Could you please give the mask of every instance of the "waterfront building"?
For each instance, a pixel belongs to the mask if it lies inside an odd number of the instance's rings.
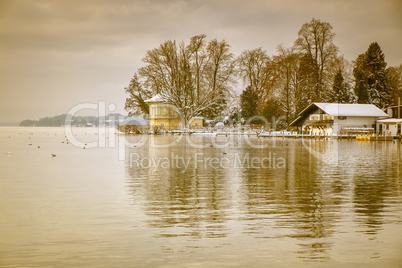
[[[173,105],[166,103],[159,94],[158,94],[150,99],[144,101],[149,104],[150,115],[149,113],[150,130],[165,130],[169,131],[181,129],[185,127],[181,119],[180,114],[177,108]],[[194,117],[189,120],[189,128],[194,129],[199,129],[203,127],[203,117]]]
[[[291,127],[296,128],[303,133],[307,134],[316,135],[370,135],[376,133],[376,122],[378,119],[387,118],[388,115],[372,104],[350,104],[328,103],[312,103],[306,107],[290,125]]]

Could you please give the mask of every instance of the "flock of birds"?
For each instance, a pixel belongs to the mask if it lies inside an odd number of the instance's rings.
[[[69,142],[67,136],[64,136],[65,140],[61,141],[61,143],[65,144],[69,144]],[[278,142],[282,144],[278,144],[286,147],[289,145],[287,144],[289,143],[285,142]],[[51,157],[53,158],[57,156],[55,153],[51,153]],[[7,152],[6,155],[10,156],[14,153],[10,152]],[[86,149],[87,144],[85,142],[85,146],[81,149]],[[33,144],[31,143],[29,143],[28,146],[33,146]],[[38,145],[37,148],[40,149],[41,147],[42,146]],[[211,143],[210,146],[210,147],[214,147]],[[30,135],[34,135],[34,133],[30,133]],[[22,133],[18,133],[19,135],[24,134]],[[225,152],[223,152],[223,154],[228,154]],[[86,134],[92,134],[90,133],[83,133]],[[8,138],[11,138],[11,136],[8,136]],[[28,137],[28,139],[31,139],[31,137]],[[395,140],[393,140],[393,143],[395,143]],[[178,143],[177,141],[174,143]],[[134,148],[136,147],[138,146],[134,146]],[[48,134],[47,134],[48,136],[50,135]],[[57,134],[54,135],[57,136]],[[44,134],[46,134],[45,132]],[[235,145],[237,145],[236,143]]]
[[[65,140],[63,141],[60,142],[64,144],[69,144],[69,142],[67,136],[64,136]],[[10,152],[7,152],[6,155],[10,156],[14,153]],[[56,157],[57,155],[53,153],[52,152],[51,157]],[[87,144],[85,142],[85,147],[84,145],[83,149],[86,149]],[[28,146],[33,146],[33,144],[31,143],[29,143]],[[37,147],[39,149],[41,148],[39,144]],[[30,135],[34,135],[35,134],[31,132]],[[19,133],[17,134],[21,135],[24,133]],[[13,137],[9,136],[8,136],[9,139]],[[28,137],[28,139],[31,139],[31,137]],[[49,136],[49,134],[46,135]],[[57,136],[57,134],[54,135]],[[89,133],[84,133],[87,134]],[[45,132],[44,134],[46,134]]]
[[[61,141],[61,143],[65,144],[69,144],[69,142],[67,136],[64,136],[65,140]],[[54,153],[51,153],[51,156],[52,158],[58,156]],[[14,153],[10,152],[5,153],[8,155],[12,155]],[[86,145],[81,149],[86,149],[87,143],[83,144]],[[33,144],[31,143],[29,143],[28,146],[33,146]],[[41,148],[39,144],[37,147],[39,149]],[[29,133],[30,135],[34,135],[34,133]],[[210,147],[214,147],[211,143],[210,146]],[[17,134],[21,135],[24,133],[19,133]],[[223,154],[228,154],[225,152],[223,152]],[[49,137],[49,134],[45,133],[42,134],[47,134]],[[83,133],[86,134],[92,134],[90,133]],[[31,139],[31,137],[28,137],[28,139]],[[132,146],[135,148],[138,146]],[[176,141],[175,143],[177,144],[178,142]],[[11,136],[7,137],[10,138],[11,138]],[[57,134],[54,135],[57,136]],[[95,135],[97,135],[96,133]],[[142,143],[141,141],[140,143]]]

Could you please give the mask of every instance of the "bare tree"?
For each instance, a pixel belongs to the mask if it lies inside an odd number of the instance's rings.
[[[273,58],[275,62],[277,67],[279,76],[277,89],[275,95],[281,110],[285,113],[286,117],[286,125],[289,126],[290,120],[294,118],[297,112],[296,108],[298,104],[300,93],[299,73],[300,69],[300,61],[301,57],[300,53],[295,52],[293,48],[286,48],[281,45],[277,49],[279,54]]]
[[[191,72],[193,76],[194,82],[196,89],[196,96],[195,94],[196,99],[194,101],[198,104],[201,93],[201,89],[205,87],[205,81],[204,77],[209,63],[209,58],[206,52],[206,35],[202,34],[191,38],[190,43],[187,48],[187,50],[190,56],[190,64]]]
[[[145,100],[151,97],[152,93],[148,88],[143,86],[138,77],[136,72],[130,82],[129,86],[125,88],[126,93],[130,96],[126,99],[125,106],[125,110],[129,112],[129,116],[144,114],[149,114],[149,107]]]
[[[311,72],[309,75],[311,79],[310,85],[314,90],[314,94],[312,94],[312,101],[325,101],[327,97],[328,84],[330,86],[334,72],[330,72],[329,68],[331,65],[331,61],[335,60],[338,50],[338,48],[332,43],[335,35],[332,31],[332,26],[328,23],[313,18],[309,23],[304,23],[298,33],[298,38],[295,42],[295,47],[302,53],[306,55],[307,62],[311,67]]]
[[[210,115],[216,115],[225,108],[227,102],[232,96],[232,86],[236,83],[233,78],[234,70],[234,55],[230,51],[230,45],[225,40],[219,41],[217,39],[213,39],[208,44],[207,48],[206,48],[209,60],[207,71],[205,74],[207,87],[205,89],[204,96],[208,96],[214,98],[205,112]]]
[[[145,81],[143,85],[155,94],[159,94],[164,102],[175,106],[182,119],[185,126],[192,117],[221,110],[231,90],[232,77],[233,71],[233,55],[230,51],[230,47],[224,40],[219,42],[215,39],[206,44],[205,39],[205,35],[199,35],[192,38],[188,47],[183,42],[177,45],[176,41],[167,41],[156,48],[147,52],[143,60],[146,65],[139,69],[138,73]]]
[[[258,97],[258,110],[262,111],[268,99],[272,97],[271,93],[277,79],[276,69],[272,61],[265,51],[260,48],[255,49],[243,51],[236,61],[238,68],[238,75],[243,79],[243,83],[248,87],[249,86],[257,93]]]

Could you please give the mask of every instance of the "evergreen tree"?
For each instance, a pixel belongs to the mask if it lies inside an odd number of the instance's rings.
[[[377,42],[371,43],[366,53],[359,55],[355,62],[355,67],[353,71],[355,78],[355,93],[358,98],[358,103],[370,103],[382,108],[389,106],[392,100],[392,96],[390,90],[387,85],[388,75],[386,68],[385,56]]]
[[[334,78],[333,87],[333,97],[332,101],[342,102],[340,100],[341,91],[342,93],[344,84],[343,86],[344,81],[341,70],[340,71],[339,69]]]
[[[387,75],[385,57],[378,43],[374,42],[369,47],[366,53],[367,57],[367,65],[369,73],[368,78],[369,94],[371,98],[370,101],[380,107],[384,108],[390,104],[391,100],[391,96],[387,86]]]
[[[269,100],[264,108],[262,115],[270,122],[270,128],[276,130],[280,130],[287,129],[288,127],[287,118],[283,115],[283,111],[279,108],[280,106],[277,100],[273,98]]]
[[[359,55],[354,63],[355,64],[355,68],[353,70],[353,74],[355,78],[355,89],[354,89],[358,104],[359,103],[369,103],[368,84],[367,80],[367,76],[365,72],[366,57],[365,54],[360,54],[362,55]]]
[[[308,105],[313,102],[314,98],[314,91],[312,86],[314,83],[311,73],[312,75],[314,68],[310,63],[309,57],[306,53],[301,57],[300,61],[298,73],[298,81],[299,85],[298,92],[298,99],[296,103],[296,114],[303,110]]]
[[[254,89],[250,86],[248,86],[242,93],[240,97],[241,99],[241,116],[247,119],[257,114],[257,102],[258,96]]]
[[[388,80],[387,85],[389,89],[392,94],[393,104],[396,105],[398,104],[398,98],[402,98],[402,64],[398,67],[390,67],[387,69],[388,75]]]
[[[341,68],[340,70],[339,68],[334,78],[333,87],[333,92],[331,102],[344,103],[351,103],[353,100],[351,92],[350,92],[347,84],[345,83]]]

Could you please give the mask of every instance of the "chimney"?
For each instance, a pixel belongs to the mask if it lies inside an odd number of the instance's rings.
[[[387,107],[387,112],[388,116],[392,118],[393,116],[393,111],[391,107],[389,107],[388,109]]]

